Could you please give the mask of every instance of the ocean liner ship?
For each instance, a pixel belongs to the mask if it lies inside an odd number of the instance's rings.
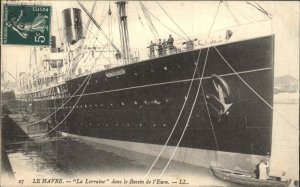
[[[59,49],[53,36],[51,49],[34,49],[33,53],[44,53],[41,60],[35,57],[35,64],[31,64],[30,72],[20,73],[16,95],[20,104],[19,108],[39,115],[42,121],[47,121],[53,129],[63,134],[97,141],[101,143],[162,157],[169,158],[174,149],[178,149],[174,160],[184,161],[191,164],[209,167],[213,163],[229,168],[253,169],[261,157],[267,155],[271,148],[272,118],[273,90],[273,75],[274,35],[267,35],[239,40],[232,39],[236,32],[229,30],[225,31],[223,36],[213,40],[187,39],[182,47],[168,46],[163,53],[142,57],[141,53],[134,53],[130,50],[125,1],[117,1],[117,5],[121,47],[120,51],[106,35],[109,45],[114,49],[112,54],[119,53],[121,58],[117,55],[105,56],[103,49],[93,46],[84,46],[87,24],[93,24],[102,32],[101,26],[93,16],[94,9],[88,11],[83,4],[79,3],[81,9],[75,8],[64,9],[63,14],[65,45]],[[109,63],[97,68],[96,62],[110,58]],[[90,70],[85,70],[78,65],[83,61],[90,64]],[[89,16],[89,23],[83,25],[82,16],[83,12]],[[151,24],[151,19],[144,6],[141,2],[145,14]],[[163,147],[164,151],[160,154]]]

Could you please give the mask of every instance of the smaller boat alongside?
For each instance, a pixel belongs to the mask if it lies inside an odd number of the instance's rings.
[[[241,184],[247,186],[258,186],[269,187],[267,186],[274,187],[288,187],[289,183],[289,181],[283,181],[275,180],[278,178],[274,177],[270,177],[270,179],[269,180],[265,180],[256,178],[255,174],[250,172],[237,170],[233,170],[221,168],[219,167],[211,166],[210,168],[214,176],[222,180],[227,181],[232,183]]]

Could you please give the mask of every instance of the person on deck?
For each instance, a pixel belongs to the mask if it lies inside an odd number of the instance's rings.
[[[267,170],[267,163],[265,159],[264,161],[262,161],[259,165],[259,179],[267,180],[268,179]]]
[[[159,41],[157,45],[158,47],[158,52],[160,58],[163,54],[163,48],[162,43],[160,38]]]
[[[118,61],[118,59],[121,59],[121,54],[119,50],[118,49],[115,55],[115,57]]]
[[[162,43],[163,51],[163,52],[164,57],[167,53],[168,44],[167,43],[165,39],[164,39]]]
[[[190,51],[194,49],[194,40],[189,40],[183,43],[186,44],[186,51]]]
[[[168,39],[167,42],[169,49],[170,54],[172,54],[173,48],[174,50],[174,44],[173,46],[174,40],[175,39],[173,39],[171,34],[170,34]]]
[[[156,44],[151,41],[149,47],[148,47],[150,51],[150,58],[154,58],[155,57],[155,53],[153,52],[155,52],[155,48]]]

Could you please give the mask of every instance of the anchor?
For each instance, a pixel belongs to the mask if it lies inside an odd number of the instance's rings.
[[[231,94],[231,92],[230,88],[228,85],[226,81],[219,76],[217,75],[212,75],[211,78],[213,86],[214,91],[216,91],[217,95],[217,96],[211,93],[206,94],[207,103],[217,114],[218,121],[220,122],[224,115],[229,115],[229,110],[233,103],[226,103],[226,99],[227,101]]]

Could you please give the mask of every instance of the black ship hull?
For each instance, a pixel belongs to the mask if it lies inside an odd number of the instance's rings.
[[[231,43],[179,53],[123,66],[83,76],[66,81],[69,96],[64,98],[52,97],[42,97],[30,99],[34,107],[33,111],[44,117],[57,110],[56,114],[50,116],[53,126],[56,130],[72,134],[89,137],[112,140],[159,145],[164,145],[170,134],[172,133],[168,146],[176,146],[183,132],[185,133],[178,147],[255,155],[264,155],[271,150],[272,116],[272,108],[265,103],[273,105],[273,73],[274,35],[260,38]],[[60,108],[66,99],[68,102]],[[63,120],[62,124],[56,127],[56,125]],[[171,129],[177,124],[173,133]],[[228,62],[233,69],[229,67]]]

